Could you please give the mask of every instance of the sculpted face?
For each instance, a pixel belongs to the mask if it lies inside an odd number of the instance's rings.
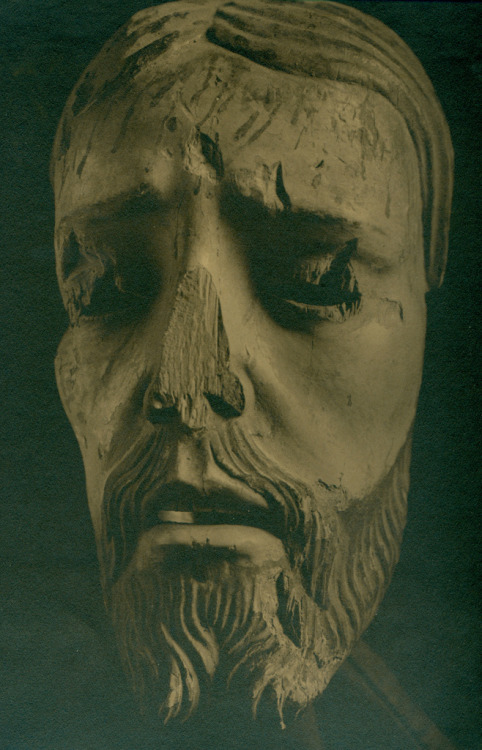
[[[421,378],[425,328],[425,290],[421,192],[417,154],[403,118],[385,98],[358,85],[292,76],[260,67],[223,50],[209,51],[207,42],[164,92],[149,68],[121,98],[113,96],[86,108],[73,129],[56,190],[56,249],[60,286],[71,323],[60,344],[56,364],[59,392],[82,451],[107,607],[112,611],[122,652],[138,690],[170,716],[192,710],[202,696],[204,679],[245,675],[255,706],[267,687],[275,691],[280,712],[286,702],[303,706],[320,693],[376,611],[396,562],[405,518],[410,436]]]

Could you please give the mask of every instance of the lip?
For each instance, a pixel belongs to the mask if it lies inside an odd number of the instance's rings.
[[[206,482],[202,491],[189,484],[178,482],[164,485],[153,497],[146,496],[144,504],[145,511],[142,523],[143,533],[147,532],[154,527],[172,529],[178,526],[190,528],[193,533],[196,527],[216,528],[221,526],[226,529],[243,527],[264,532],[280,540],[284,537],[284,515],[278,504],[271,498],[260,494],[237,482],[235,489]]]
[[[229,475],[223,475],[222,480],[204,476],[201,489],[187,482],[179,481],[160,483],[144,494],[137,526],[137,533],[130,536],[131,544],[124,548],[123,557],[117,556],[111,578],[114,585],[128,566],[140,569],[153,563],[160,563],[170,551],[189,556],[194,555],[200,566],[202,560],[209,561],[213,553],[219,557],[255,565],[278,561],[284,554],[284,542],[287,532],[287,519],[283,506],[267,491],[254,491],[245,483]]]
[[[168,548],[182,548],[199,552],[224,551],[227,559],[234,554],[238,563],[264,567],[283,567],[286,555],[282,541],[269,532],[256,527],[236,524],[161,523],[146,531],[139,540],[133,561],[136,568],[141,569],[150,564],[162,561]]]

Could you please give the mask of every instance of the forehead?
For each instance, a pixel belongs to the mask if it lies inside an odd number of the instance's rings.
[[[183,176],[199,177],[206,173],[196,145],[202,136],[216,151],[222,163],[222,179],[235,183],[239,191],[272,207],[280,207],[275,183],[281,167],[283,186],[293,208],[344,217],[354,221],[371,221],[383,231],[395,221],[406,221],[407,206],[418,202],[420,192],[417,156],[406,125],[399,113],[380,95],[356,85],[288,75],[250,63],[228,52],[206,54],[186,64],[174,74],[148,72],[138,77],[135,87],[126,87],[124,94],[93,108],[73,120],[69,149],[61,169],[57,168],[56,191],[58,217],[107,201],[116,194],[129,193],[148,184],[168,199],[179,189]]]

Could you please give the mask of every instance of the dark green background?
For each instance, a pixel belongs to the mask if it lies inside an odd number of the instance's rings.
[[[0,746],[14,750],[39,748],[62,749],[147,748],[131,708],[105,628],[99,592],[93,539],[84,495],[83,472],[75,441],[62,411],[55,388],[53,362],[57,342],[66,323],[55,281],[52,245],[53,207],[48,178],[49,152],[63,104],[81,71],[111,33],[145,3],[134,0],[1,0],[0,5],[0,109],[2,329],[1,354],[2,433],[1,438],[2,494],[0,537],[1,622]],[[358,2],[358,6],[385,21],[409,43],[431,76],[449,121],[456,153],[456,182],[448,272],[443,288],[428,295],[429,319],[425,374],[415,435],[410,511],[401,560],[388,594],[365,639],[382,656],[410,696],[459,748],[481,747],[478,725],[478,630],[477,551],[480,526],[477,505],[480,484],[479,465],[478,331],[479,304],[479,173],[481,132],[479,107],[481,64],[477,42],[481,24],[480,4],[448,2]],[[407,748],[401,735],[352,701],[340,677],[335,678],[318,713],[327,720],[324,732],[328,749]]]

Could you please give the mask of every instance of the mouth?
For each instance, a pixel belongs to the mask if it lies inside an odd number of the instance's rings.
[[[281,507],[272,498],[261,495],[244,485],[233,488],[209,485],[202,492],[188,484],[178,482],[167,484],[150,497],[145,496],[141,531],[132,562],[138,569],[164,561],[173,550],[185,550],[182,555],[195,555],[199,563],[202,558],[235,559],[239,562],[265,567],[270,564],[278,564],[285,555],[282,539],[285,533],[286,522]]]
[[[267,491],[255,491],[247,484],[227,475],[219,482],[206,477],[201,489],[181,481],[158,484],[144,494],[135,526],[119,528],[110,533],[107,538],[118,540],[112,549],[122,551],[120,555],[114,555],[110,583],[112,587],[128,568],[139,570],[159,565],[165,570],[167,559],[182,559],[184,568],[188,563],[198,572],[211,564],[227,561],[266,568],[286,560],[285,540],[288,534],[288,519],[286,509]]]
[[[210,527],[221,526],[231,527],[244,527],[262,530],[266,533],[276,536],[273,521],[268,510],[256,508],[250,508],[234,510],[219,507],[211,508],[195,509],[191,511],[181,510],[162,510],[158,513],[156,526],[172,526],[187,525],[192,527],[192,532],[196,526]]]
[[[221,526],[226,527],[246,527],[263,531],[280,539],[284,536],[285,517],[271,498],[267,498],[244,486],[235,491],[219,487],[208,487],[202,492],[190,485],[178,482],[167,485],[153,498],[146,497],[145,506],[147,510],[142,523],[143,531],[147,531],[155,526],[189,526],[193,532],[196,526],[209,527]]]

